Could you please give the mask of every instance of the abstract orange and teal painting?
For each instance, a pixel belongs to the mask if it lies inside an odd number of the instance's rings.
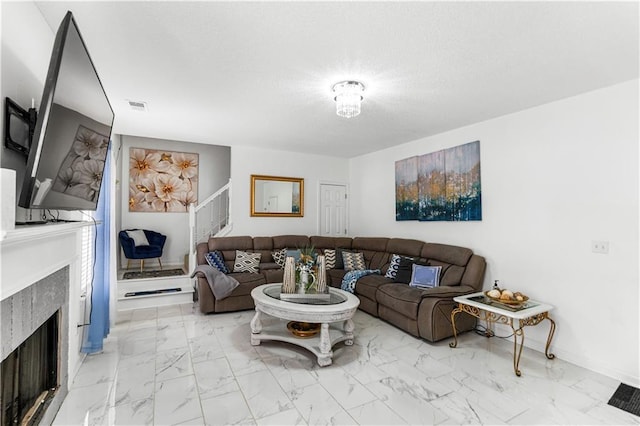
[[[480,142],[476,141],[467,144],[402,160],[396,162],[396,220],[445,221],[477,221],[482,220],[480,160]]]

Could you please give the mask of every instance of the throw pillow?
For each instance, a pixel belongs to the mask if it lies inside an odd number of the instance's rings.
[[[412,274],[412,268],[413,264],[429,266],[425,263],[406,257],[401,257],[397,272],[396,273],[396,277],[394,278],[394,282],[407,284],[410,283]]]
[[[298,262],[300,259],[301,255],[301,251],[298,249],[286,249],[286,257],[293,257],[295,262]]]
[[[339,248],[337,249],[336,250],[336,260],[335,269],[345,269],[344,266],[343,257],[343,253],[349,253],[353,251],[346,249]]]
[[[132,238],[136,247],[141,246],[146,246],[150,245],[143,230],[128,230],[130,231],[126,231],[127,235],[131,238]]]
[[[398,254],[392,254],[392,255],[389,267],[386,272],[385,277],[395,279],[397,274],[401,259],[405,258],[410,260],[413,261],[414,259],[409,257],[397,255]]]
[[[282,248],[284,249],[277,250],[272,252],[272,257],[275,263],[279,265],[280,267],[284,267],[285,264],[287,251],[286,248]]]
[[[325,249],[324,251],[325,259],[325,263],[326,269],[334,269],[336,266],[336,250],[330,249]]]
[[[210,266],[214,267],[224,274],[228,274],[230,272],[227,267],[225,263],[224,258],[222,254],[219,250],[215,250],[215,251],[205,254],[205,259]]]
[[[365,270],[366,266],[363,253],[357,252],[343,252],[343,256],[344,268],[346,271],[357,270]]]
[[[412,273],[411,280],[409,284],[411,287],[424,288],[431,288],[438,287],[439,285],[440,272],[442,268],[439,266],[425,266],[417,264],[413,264],[412,269]]]
[[[259,273],[259,266],[261,255],[261,253],[250,253],[238,250],[236,250],[236,255],[233,272],[242,272]]]

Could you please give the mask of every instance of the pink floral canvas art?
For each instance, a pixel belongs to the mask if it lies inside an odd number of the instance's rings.
[[[51,190],[90,201],[95,201],[99,193],[103,175],[103,171],[109,143],[109,138],[81,125],[77,131],[72,145],[59,169]]]
[[[198,154],[136,148],[130,148],[129,179],[129,212],[187,212],[190,204],[197,203],[198,167]]]

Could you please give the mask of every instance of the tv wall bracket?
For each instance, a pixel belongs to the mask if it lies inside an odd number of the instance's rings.
[[[35,129],[37,117],[36,109],[32,107],[27,110],[23,109],[15,102],[6,96],[4,129],[5,137],[5,147],[18,152],[28,157]]]

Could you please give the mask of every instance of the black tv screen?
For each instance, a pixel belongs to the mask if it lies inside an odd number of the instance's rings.
[[[18,205],[27,208],[75,210],[96,210],[114,116],[113,111],[71,12],[67,12],[56,35],[33,139],[27,163],[27,168]]]

